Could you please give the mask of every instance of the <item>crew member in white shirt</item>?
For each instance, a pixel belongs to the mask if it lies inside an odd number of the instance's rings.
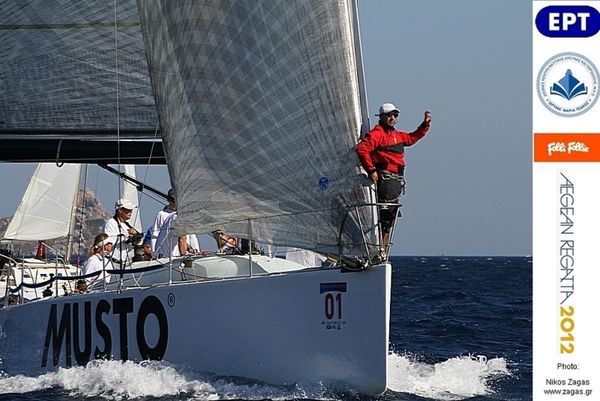
[[[174,189],[168,190],[168,204],[163,210],[158,212],[152,230],[152,243],[153,255],[158,258],[171,256],[176,257],[188,254],[195,254],[200,253],[199,243],[195,234],[190,234],[183,236],[175,236],[170,233],[172,225],[177,217],[176,199]]]
[[[171,229],[174,222],[177,218],[177,214],[175,212],[167,219],[161,228],[156,243],[156,257],[160,258],[169,257],[176,257],[188,255],[194,255],[199,254],[206,255],[206,252],[201,251],[195,234],[191,234],[180,236],[173,235]]]
[[[138,207],[126,199],[119,199],[115,205],[115,215],[105,223],[104,229],[104,233],[111,237],[116,237],[117,239],[114,244],[112,258],[118,262],[125,263],[127,259],[128,247],[127,243],[130,236],[135,234],[139,234],[137,230],[127,222],[132,218],[133,209]]]
[[[112,266],[110,262],[110,255],[112,250],[112,246],[115,241],[115,237],[110,237],[104,233],[100,233],[94,238],[94,243],[90,248],[88,254],[88,258],[82,267],[82,275],[86,275],[92,273],[102,271],[106,269],[112,269]],[[103,280],[103,274],[98,274],[97,276],[91,277],[86,279],[86,289]],[[110,275],[108,273],[104,273],[107,283],[110,279]]]
[[[152,235],[151,238],[151,243],[153,255],[157,255],[157,249],[156,243],[161,229],[165,223],[168,218],[173,215],[176,211],[175,194],[173,189],[170,189],[167,194],[168,198],[168,204],[162,210],[158,212],[151,230]]]

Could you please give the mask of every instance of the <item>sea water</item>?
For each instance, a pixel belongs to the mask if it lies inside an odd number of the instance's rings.
[[[392,257],[393,276],[388,391],[381,397],[367,397],[357,394],[337,391],[314,383],[300,383],[294,386],[275,386],[243,379],[201,375],[193,372],[180,372],[161,362],[138,363],[111,361],[96,361],[85,366],[63,369],[35,377],[0,375],[0,400],[70,401],[83,399],[90,400],[286,400],[296,399],[317,400],[400,400],[404,401],[431,400],[532,400],[532,356],[531,257]]]

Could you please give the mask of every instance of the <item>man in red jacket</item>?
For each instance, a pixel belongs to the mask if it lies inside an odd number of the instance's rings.
[[[358,143],[357,152],[360,161],[373,183],[377,183],[377,198],[379,203],[390,203],[395,205],[380,206],[381,247],[387,252],[390,232],[395,220],[398,210],[397,204],[399,197],[404,191],[404,171],[405,165],[404,156],[405,152],[404,147],[412,145],[425,136],[429,129],[432,118],[429,110],[425,111],[423,121],[417,129],[411,133],[402,132],[394,129],[400,111],[391,103],[384,103],[379,109],[379,123]]]

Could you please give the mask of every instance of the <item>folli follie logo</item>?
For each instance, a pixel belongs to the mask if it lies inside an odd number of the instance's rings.
[[[577,133],[568,134],[546,133],[536,133],[534,136],[534,162],[600,162],[600,133]]]

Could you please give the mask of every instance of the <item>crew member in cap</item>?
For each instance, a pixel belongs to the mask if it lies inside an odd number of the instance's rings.
[[[412,145],[425,136],[429,130],[432,118],[429,110],[425,111],[423,121],[414,132],[409,133],[396,130],[395,126],[399,115],[399,109],[392,103],[383,103],[378,110],[379,122],[359,143],[357,147],[358,158],[372,182],[377,184],[377,198],[379,203],[391,203],[396,206],[380,206],[381,247],[387,252],[390,232],[398,212],[398,199],[404,191],[405,147]]]
[[[104,233],[111,237],[117,237],[117,240],[113,247],[113,253],[112,258],[119,262],[125,263],[127,257],[127,245],[126,243],[131,235],[139,234],[137,230],[127,222],[132,218],[133,209],[137,207],[130,201],[126,199],[119,199],[115,204],[115,215],[105,223],[104,229]]]
[[[94,243],[90,248],[88,254],[88,258],[82,267],[82,275],[103,271],[106,269],[112,269],[110,262],[110,256],[115,238],[109,236],[104,233],[100,233],[94,238]],[[87,278],[79,289],[79,291],[84,292],[89,287],[96,283],[102,282],[104,274],[100,273],[96,276]],[[110,280],[110,275],[104,272],[107,282]]]

